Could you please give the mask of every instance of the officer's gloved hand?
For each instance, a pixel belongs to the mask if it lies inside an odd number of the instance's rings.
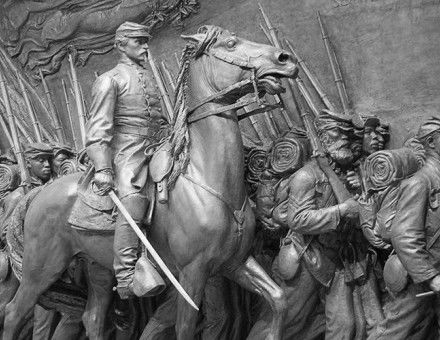
[[[435,277],[430,280],[429,285],[431,290],[438,294],[439,292],[440,294],[440,275],[436,275]]]
[[[114,178],[113,171],[110,169],[103,169],[95,172],[93,181],[95,188],[94,190],[96,194],[100,195],[104,195],[108,194],[108,192],[114,188]]]

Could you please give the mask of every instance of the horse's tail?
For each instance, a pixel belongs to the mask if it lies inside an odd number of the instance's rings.
[[[22,275],[22,264],[24,245],[23,246],[24,238],[24,222],[26,213],[32,201],[44,186],[42,186],[35,188],[28,193],[20,200],[9,218],[4,222],[4,226],[6,234],[7,251],[12,269],[18,280],[21,281]]]

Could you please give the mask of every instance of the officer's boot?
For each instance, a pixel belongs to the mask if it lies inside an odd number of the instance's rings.
[[[142,256],[140,261],[137,265],[138,258],[139,240],[136,234],[122,214],[118,214],[115,231],[114,246],[114,268],[117,281],[118,282],[117,289],[121,299],[126,299],[134,295],[140,296],[155,295],[162,291],[165,286],[164,282],[151,263]],[[147,197],[139,194],[131,194],[121,199],[122,203],[139,226],[148,208],[148,201]],[[136,275],[138,278],[134,283],[135,273],[135,269],[141,273]]]

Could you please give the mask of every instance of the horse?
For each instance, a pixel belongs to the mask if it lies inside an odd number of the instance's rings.
[[[283,291],[268,275],[249,253],[254,238],[255,218],[248,200],[245,186],[243,146],[236,112],[244,95],[255,93],[255,100],[265,93],[281,93],[284,89],[279,78],[298,76],[298,66],[290,54],[279,48],[246,40],[216,26],[202,26],[196,34],[181,37],[190,42],[183,52],[181,69],[177,80],[176,107],[180,105],[173,132],[184,140],[181,149],[186,150],[187,161],[175,179],[166,204],[156,202],[152,224],[147,231],[147,238],[196,304],[200,305],[207,279],[215,275],[222,275],[266,299],[273,312],[269,339],[281,339],[281,330],[286,303]],[[91,266],[87,269],[88,289],[88,300],[83,320],[89,339],[104,339],[104,318],[112,297],[113,235],[99,235],[74,229],[68,222],[68,217],[76,200],[80,174],[72,174],[59,179],[41,190],[29,206],[24,221],[24,248],[21,283],[12,301],[6,305],[3,340],[13,340],[26,315],[37,302],[40,295],[58,279],[75,256],[87,257]],[[178,340],[193,339],[197,318],[197,312],[180,295],[177,302],[176,334]]]

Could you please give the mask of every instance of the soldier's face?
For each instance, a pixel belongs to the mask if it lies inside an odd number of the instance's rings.
[[[53,158],[52,165],[53,172],[58,175],[59,173],[60,166],[63,161],[69,158],[68,155],[67,155],[63,153],[59,153],[56,157]]]
[[[350,145],[347,134],[342,130],[336,127],[331,129],[326,130],[322,137],[323,146],[327,151],[331,158],[340,165],[345,166],[349,164],[353,161],[354,156],[351,150]]]
[[[148,43],[147,45],[148,39],[145,37],[141,37],[137,38],[127,38],[127,44],[123,45],[119,45],[119,50],[132,60],[138,63],[142,62],[144,59],[146,55],[147,57]]]
[[[28,168],[31,175],[40,179],[44,182],[48,181],[50,179],[51,175],[51,165],[50,167],[51,157],[49,156],[37,156],[37,157],[27,160]]]
[[[377,130],[378,126],[367,126],[364,128],[363,145],[363,153],[368,156],[369,155],[384,148],[385,141],[383,137]]]

